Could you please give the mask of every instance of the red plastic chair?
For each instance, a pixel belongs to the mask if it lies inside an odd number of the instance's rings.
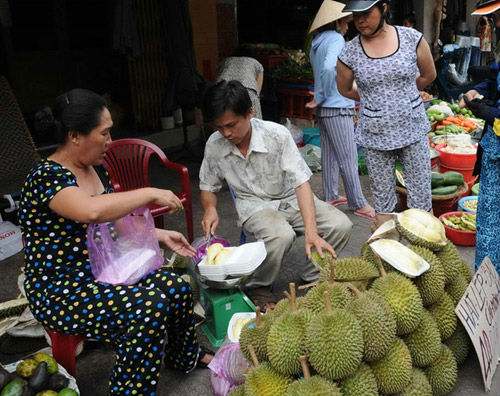
[[[61,333],[60,333],[46,329],[51,339],[53,356],[57,362],[67,370],[69,374],[75,377],[76,372],[75,363],[76,350],[79,344],[85,341],[86,339],[82,337]]]
[[[161,149],[152,143],[139,139],[122,139],[111,142],[104,158],[104,164],[110,175],[113,186],[116,192],[133,190],[150,186],[149,175],[149,162],[152,155],[156,155],[159,159],[164,167],[172,170],[179,174],[181,178],[181,191],[175,193],[181,201],[184,207],[188,233],[189,242],[193,242],[193,225],[192,202],[190,182],[188,169],[182,165],[169,161]],[[148,207],[155,218],[156,227],[163,228],[163,216],[169,210],[168,206],[161,206],[154,204],[149,204]]]

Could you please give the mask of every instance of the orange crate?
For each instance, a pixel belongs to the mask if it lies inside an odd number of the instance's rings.
[[[296,90],[284,89],[278,89],[277,91],[281,99],[281,117],[299,118],[312,120],[314,118],[312,109],[307,109],[305,106],[306,103],[312,100],[314,93],[313,91]]]

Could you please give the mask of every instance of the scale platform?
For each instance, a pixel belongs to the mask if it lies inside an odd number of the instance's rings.
[[[245,293],[238,288],[224,289],[200,288],[200,299],[201,303],[205,309],[206,318],[206,322],[202,327],[203,332],[214,347],[219,347],[223,342],[226,336],[229,323],[234,313],[243,312],[255,312],[255,307],[251,300],[247,297]]]

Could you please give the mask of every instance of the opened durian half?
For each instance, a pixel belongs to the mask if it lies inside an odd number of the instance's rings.
[[[420,275],[430,268],[430,264],[409,248],[397,241],[390,239],[378,239],[369,245],[373,252],[386,262],[396,269],[403,273],[409,277],[415,277]]]
[[[395,217],[396,226],[401,235],[410,242],[427,248],[433,250],[441,250],[446,244],[447,240],[444,227],[440,220],[435,217],[430,213],[420,209],[410,209],[398,214]]]

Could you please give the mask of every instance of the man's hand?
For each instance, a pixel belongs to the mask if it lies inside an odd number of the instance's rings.
[[[164,244],[175,253],[185,257],[192,257],[196,254],[196,250],[192,247],[181,233],[174,231],[168,230],[156,229],[156,233],[159,241]]]
[[[311,249],[314,247],[322,259],[324,257],[323,250],[324,249],[328,251],[332,254],[334,258],[338,258],[337,257],[336,253],[332,246],[319,236],[317,232],[315,233],[306,233],[305,240],[305,250],[308,258],[311,259]]]
[[[204,234],[207,239],[212,235],[215,235],[215,231],[219,223],[219,219],[217,211],[215,207],[208,208],[205,212],[203,219],[201,223]]]

